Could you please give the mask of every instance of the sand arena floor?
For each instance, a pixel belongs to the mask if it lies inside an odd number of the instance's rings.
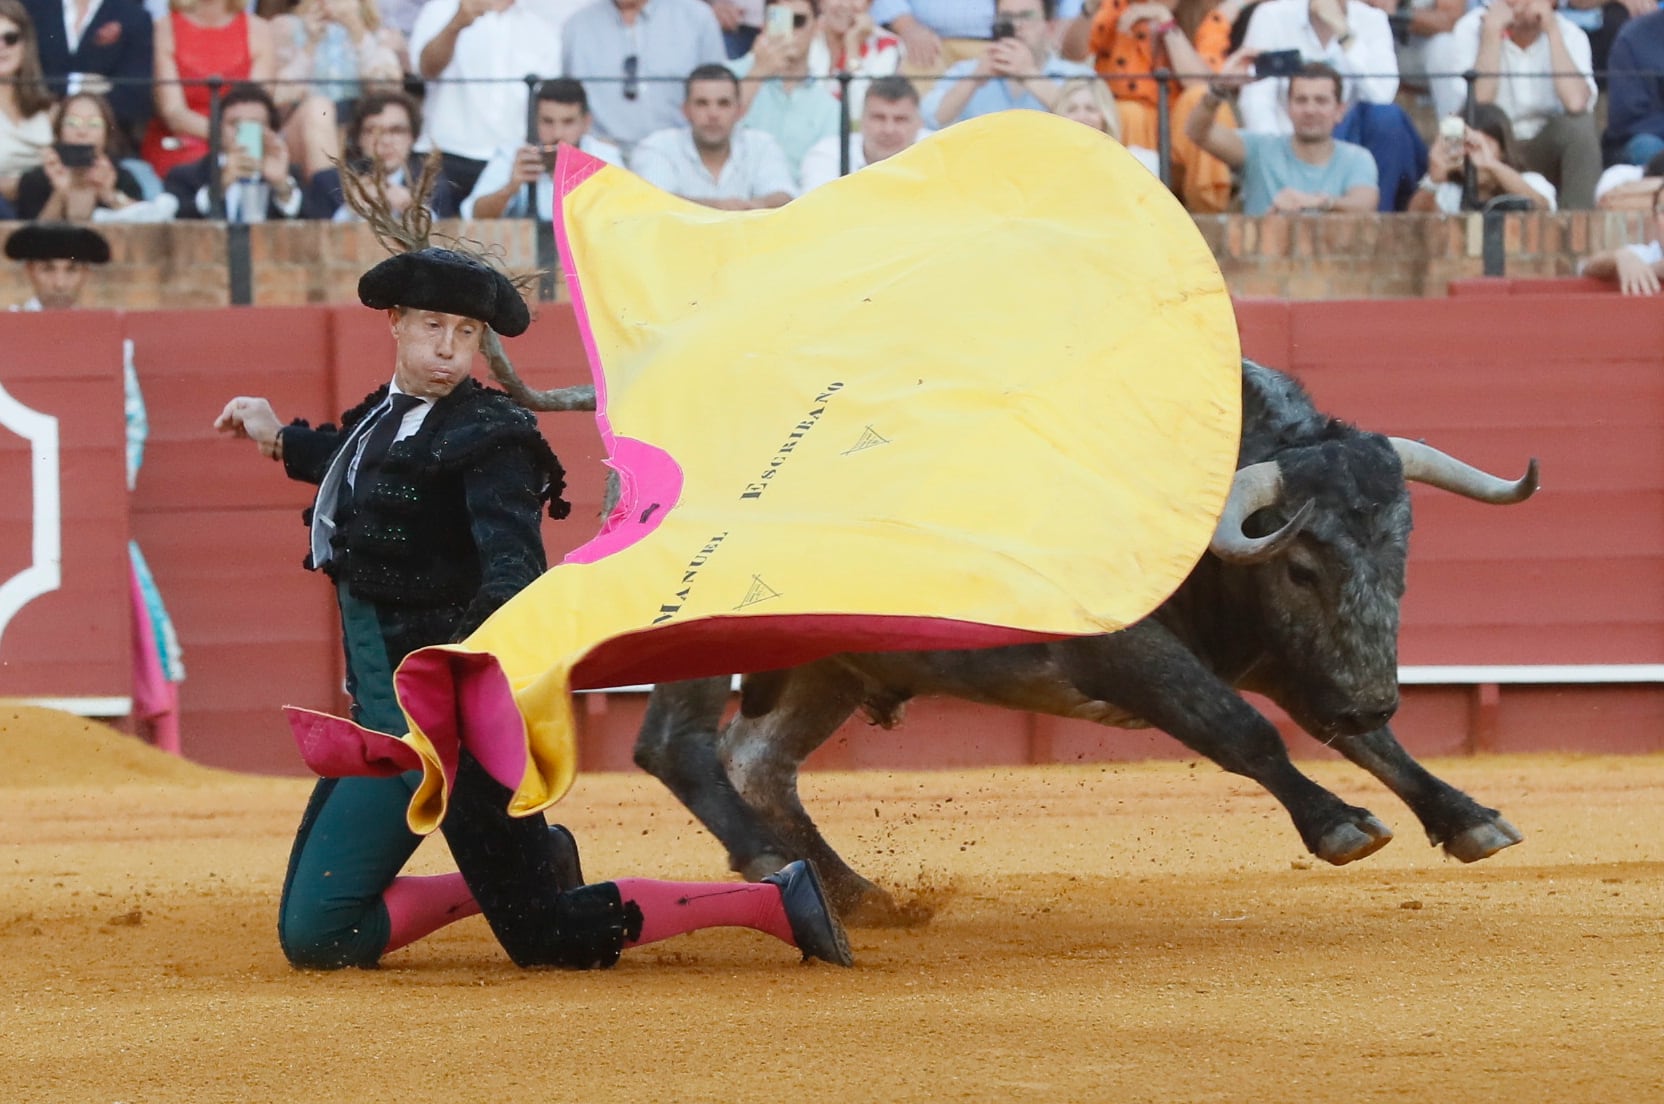
[[[609,973],[520,972],[506,961],[477,917],[390,957],[381,970],[302,975],[283,963],[272,928],[284,859],[308,783],[220,774],[180,763],[72,717],[0,706],[0,748],[9,763],[0,815],[1,1096],[10,1101],[863,1101],[1653,1101],[1664,1091],[1664,758],[1501,758],[1436,762],[1433,769],[1509,815],[1526,843],[1472,868],[1440,858],[1399,803],[1347,765],[1313,764],[1312,774],[1395,826],[1394,844],[1359,865],[1335,870],[1308,860],[1282,811],[1255,788],[1202,763],[808,777],[805,798],[846,856],[906,899],[936,905],[934,920],[916,929],[853,931],[857,970],[796,965],[794,953],[752,932],[710,932],[631,952]],[[635,775],[584,776],[556,813],[579,833],[591,879],[635,873],[682,878],[728,878],[722,852],[654,781]],[[419,870],[447,868],[441,841],[418,852]]]

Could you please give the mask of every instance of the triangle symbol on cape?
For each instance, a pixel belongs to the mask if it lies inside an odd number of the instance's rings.
[[[760,576],[753,575],[751,584],[741,602],[734,608],[737,610],[773,598],[779,597],[780,593],[769,586],[761,580]]]
[[[841,455],[848,455],[874,447],[890,443],[888,439],[874,431],[871,425],[867,425],[855,444],[850,448],[844,451]]]

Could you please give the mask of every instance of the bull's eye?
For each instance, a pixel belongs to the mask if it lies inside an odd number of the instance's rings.
[[[1299,587],[1315,588],[1318,584],[1320,578],[1315,570],[1291,560],[1287,564],[1287,570],[1290,581]]]

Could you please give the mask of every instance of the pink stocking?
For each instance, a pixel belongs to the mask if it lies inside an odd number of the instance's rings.
[[[796,947],[778,886],[761,883],[682,883],[629,878],[614,881],[625,903],[636,903],[643,916],[641,936],[626,946],[636,946],[711,927],[729,926],[755,929]]]
[[[384,893],[382,898],[389,915],[391,934],[383,954],[399,949],[455,921],[477,914],[481,911],[465,883],[461,872],[430,876],[407,876],[396,878]]]

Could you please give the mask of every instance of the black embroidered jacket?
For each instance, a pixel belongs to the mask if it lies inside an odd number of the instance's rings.
[[[564,518],[570,508],[563,498],[564,471],[537,428],[535,418],[505,394],[466,378],[452,393],[436,402],[415,434],[391,445],[369,496],[337,535],[327,573],[346,584],[353,596],[378,605],[389,640],[400,654],[424,645],[459,641],[547,568],[539,525],[545,503],[552,517]],[[290,477],[318,485],[354,426],[383,402],[389,389],[384,385],[342,416],[342,425],[311,428],[302,420],[283,429],[284,466]],[[311,508],[302,516],[310,527]]]

